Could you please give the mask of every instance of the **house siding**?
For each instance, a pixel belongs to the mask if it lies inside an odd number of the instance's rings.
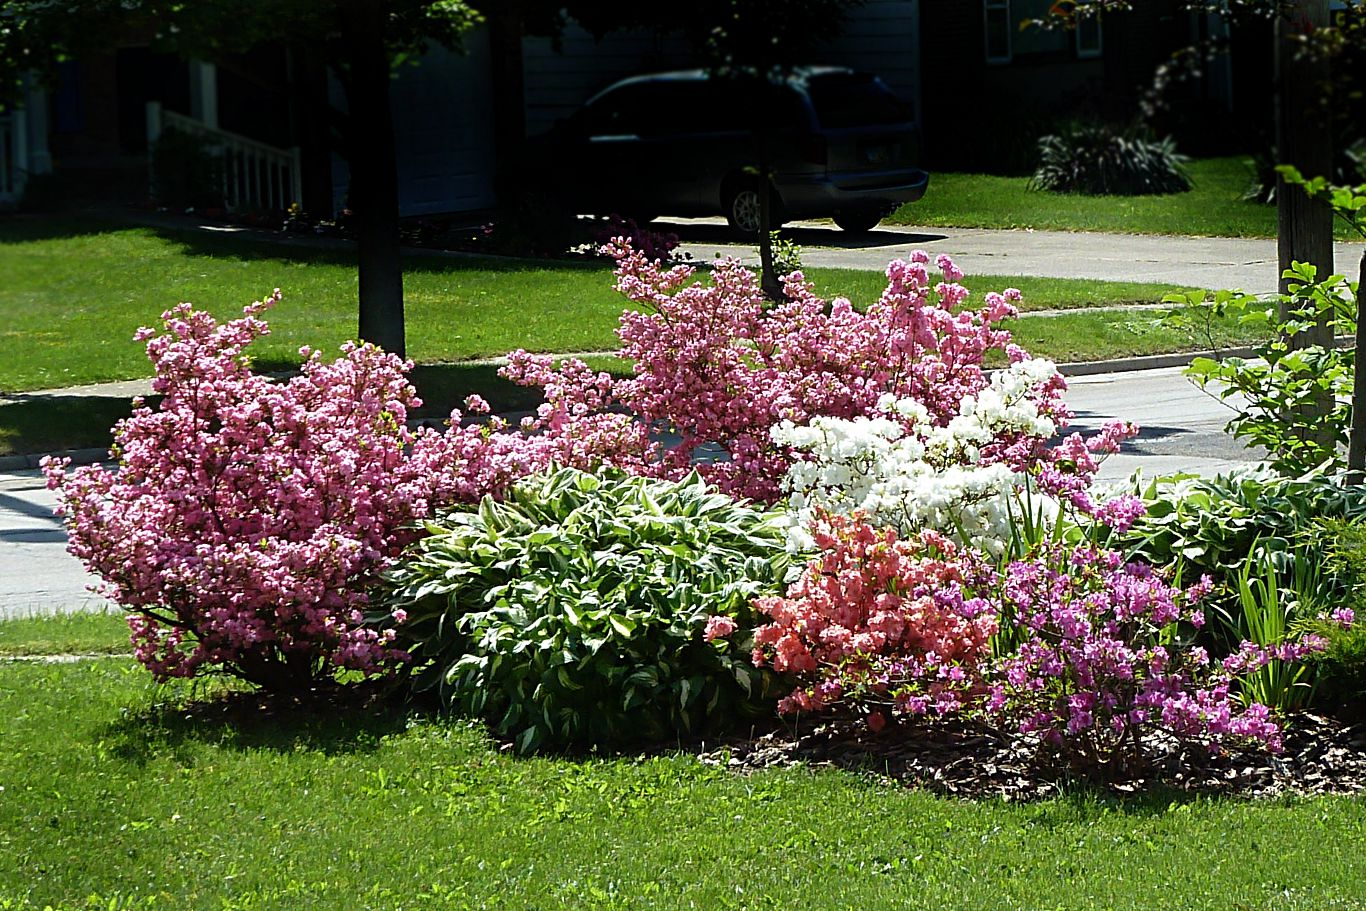
[[[401,214],[405,217],[485,209],[494,205],[493,174],[495,158],[492,103],[489,88],[489,50],[487,33],[482,27],[464,36],[464,54],[434,47],[417,64],[400,70],[391,89]],[[338,156],[333,161],[334,206],[339,210],[343,207],[350,176],[345,161]],[[332,104],[344,110],[344,98],[334,77],[329,88]]]

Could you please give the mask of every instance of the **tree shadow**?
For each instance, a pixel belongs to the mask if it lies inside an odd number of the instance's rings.
[[[331,755],[374,752],[386,737],[404,731],[413,719],[432,715],[433,708],[425,704],[404,702],[379,683],[325,685],[300,694],[278,695],[255,691],[233,690],[198,698],[173,697],[126,714],[98,732],[119,758],[141,766],[168,753],[185,760],[196,743],[234,751],[266,751],[284,754],[303,750]]]
[[[230,225],[199,225],[191,222],[183,227],[162,225],[150,228],[158,238],[179,247],[179,252],[187,256],[254,261],[270,260],[354,268],[357,263],[354,243],[346,238],[308,235]],[[585,258],[565,258],[551,259],[503,256],[480,252],[453,251],[440,249],[420,250],[405,248],[402,258],[404,272],[410,274],[444,274],[472,271],[508,273],[540,272],[548,268],[602,271],[611,265],[604,260]]]
[[[8,393],[0,402],[0,453],[35,453],[87,448],[107,448],[111,442],[110,430],[116,422],[132,414],[131,398],[93,395],[67,395],[39,392],[35,393]],[[150,396],[147,402],[155,408],[160,396]]]
[[[0,245],[95,236],[126,228],[128,224],[117,219],[87,214],[66,213],[50,214],[5,213],[0,215]]]

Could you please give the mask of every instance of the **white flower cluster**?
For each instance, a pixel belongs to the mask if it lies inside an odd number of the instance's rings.
[[[931,529],[993,554],[1001,554],[1011,534],[1011,509],[1019,510],[1014,497],[1025,478],[1005,464],[981,462],[981,447],[1004,435],[1053,436],[1054,421],[1040,414],[1031,394],[1057,370],[1046,360],[1027,360],[992,375],[990,386],[975,397],[964,397],[958,414],[945,427],[934,426],[926,409],[916,400],[885,397],[878,406],[888,417],[846,419],[818,417],[802,427],[785,420],[770,431],[774,441],[809,454],[810,458],[793,463],[785,482],[798,520],[788,542],[795,550],[808,548],[811,539],[804,529],[814,508],[844,515],[861,510],[876,524],[896,527],[903,535]]]

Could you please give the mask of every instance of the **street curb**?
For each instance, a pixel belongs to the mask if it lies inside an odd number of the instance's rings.
[[[1215,359],[1229,357],[1250,358],[1256,356],[1251,346],[1215,351],[1202,351],[1141,356],[1103,361],[1066,363],[1057,365],[1058,371],[1065,376],[1081,377],[1110,373],[1127,372],[1188,366],[1195,358],[1205,357]]]

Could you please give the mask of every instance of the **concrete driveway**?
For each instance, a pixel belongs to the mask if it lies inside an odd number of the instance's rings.
[[[850,236],[830,223],[797,221],[784,229],[802,249],[803,264],[815,267],[884,270],[887,262],[921,248],[932,255],[947,254],[969,275],[1028,276],[1146,282],[1213,289],[1237,288],[1257,294],[1277,291],[1279,272],[1275,239],[1202,238],[1047,231],[882,226],[863,236]],[[719,256],[732,256],[755,265],[759,260],[754,246],[737,243],[722,218],[660,219],[652,228],[678,233],[684,250],[703,263]],[[1336,244],[1336,269],[1354,276],[1364,246],[1359,243]]]

